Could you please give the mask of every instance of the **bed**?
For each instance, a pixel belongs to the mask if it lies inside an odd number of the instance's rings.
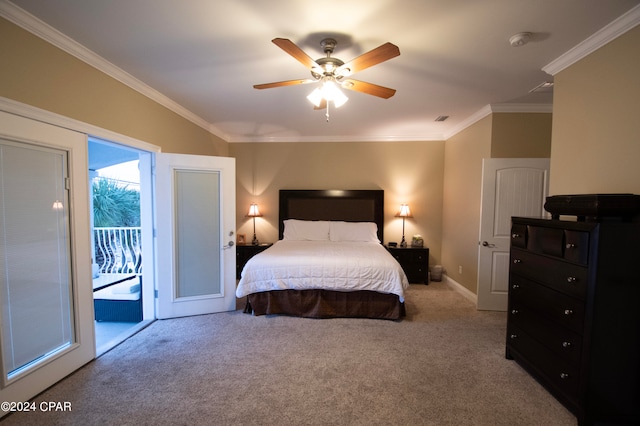
[[[405,316],[404,292],[408,286],[407,278],[398,263],[383,246],[384,192],[380,190],[325,191],[321,190],[281,190],[279,205],[279,240],[271,247],[251,258],[244,267],[236,293],[238,298],[247,297],[245,312],[257,315],[280,314],[314,318],[353,317],[398,320]]]

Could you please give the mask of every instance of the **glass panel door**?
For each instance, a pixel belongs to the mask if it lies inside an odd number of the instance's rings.
[[[72,292],[71,255],[69,233],[69,200],[66,188],[67,176],[67,152],[58,150],[0,140],[0,259],[0,279],[2,315],[1,337],[4,378],[8,382],[34,365],[43,362],[75,343]]]
[[[161,319],[234,310],[236,305],[235,288],[235,164],[234,158],[161,153],[156,155],[155,179],[157,270],[157,317]]]
[[[95,357],[90,253],[87,164],[87,135],[0,110],[0,401],[27,401],[85,364]],[[0,418],[8,413],[0,410]]]

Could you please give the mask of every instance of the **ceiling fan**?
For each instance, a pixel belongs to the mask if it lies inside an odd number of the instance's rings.
[[[320,87],[315,89],[307,98],[313,103],[316,109],[327,109],[327,122],[329,118],[329,101],[333,101],[336,108],[345,103],[348,99],[339,89],[339,87],[387,99],[393,96],[397,90],[349,78],[350,75],[400,55],[399,47],[388,42],[376,48],[357,57],[346,63],[339,59],[331,56],[337,43],[334,38],[325,38],[320,42],[326,57],[314,60],[289,39],[276,38],[271,41],[301,63],[311,71],[312,79],[300,79],[254,85],[255,89],[263,89],[320,82]]]

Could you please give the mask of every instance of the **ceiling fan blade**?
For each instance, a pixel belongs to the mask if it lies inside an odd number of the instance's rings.
[[[298,79],[294,80],[290,80],[263,84],[259,84],[252,86],[256,89],[265,89],[279,87],[289,86],[301,84],[306,84],[316,82],[316,80],[310,79]]]
[[[356,91],[375,96],[382,98],[387,99],[393,96],[396,92],[396,90],[366,82],[350,79],[343,81],[341,86],[345,89]]]
[[[345,75],[349,75],[360,71],[400,55],[400,51],[397,46],[389,42],[388,42],[374,49],[359,56],[339,67],[336,73],[340,75],[341,71]]]
[[[276,38],[271,41],[306,67],[310,69],[317,68],[319,67],[317,63],[301,49],[295,44],[291,40],[282,38]]]

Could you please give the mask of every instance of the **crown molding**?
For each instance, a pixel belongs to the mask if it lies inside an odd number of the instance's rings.
[[[414,136],[410,135],[398,136],[377,136],[358,137],[328,136],[262,136],[240,137],[233,137],[227,142],[232,143],[257,143],[261,142],[284,143],[329,142],[411,142],[444,141],[444,134],[432,134],[430,135],[424,135]]]
[[[82,61],[122,83],[168,109],[225,141],[229,141],[229,136],[224,133],[202,118],[188,110],[179,104],[108,61],[64,34],[7,0],[0,0],[0,16]]]
[[[479,110],[475,113],[463,121],[449,132],[444,135],[445,140],[447,140],[459,133],[468,127],[474,124],[492,113],[491,105],[486,105]]]
[[[553,113],[553,104],[537,103],[512,103],[514,104],[505,103],[503,104],[493,104],[489,105],[490,109],[492,113]]]
[[[604,27],[541,69],[553,76],[600,48],[606,44],[640,24],[640,5],[638,5]]]
[[[124,144],[142,150],[150,152],[161,152],[161,148],[156,145],[90,124],[49,111],[4,97],[0,97],[0,110],[8,113],[27,118],[88,135],[96,138],[101,139],[117,144]]]
[[[292,143],[297,142],[403,142],[444,141],[448,139],[487,116],[493,113],[553,113],[553,108],[552,104],[535,103],[488,104],[446,133],[441,133],[426,135],[383,136],[377,137],[373,136],[356,138],[350,137],[332,137],[322,136],[312,137],[290,136],[257,136],[232,138],[228,141],[231,143],[275,142]]]
[[[483,107],[444,135],[444,140],[447,140],[484,118],[494,113],[552,113],[553,108],[552,104],[532,103],[514,103],[512,104],[507,103],[503,104],[490,104]]]

